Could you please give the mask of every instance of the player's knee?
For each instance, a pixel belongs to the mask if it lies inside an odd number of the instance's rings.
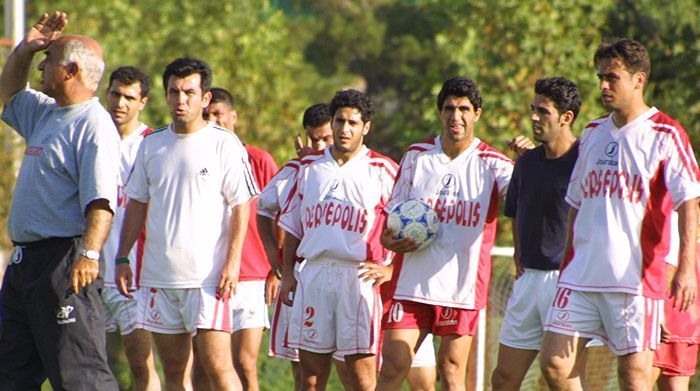
[[[463,386],[465,379],[464,380],[465,374],[460,367],[459,363],[451,360],[443,360],[439,365],[439,370],[442,386],[443,384],[443,389],[449,390],[454,389],[459,389],[460,385]]]
[[[403,356],[398,355],[386,356],[385,354],[382,364],[380,372],[380,376],[390,379],[405,378],[410,370],[411,361]]]
[[[513,389],[515,390],[519,389],[520,381],[515,375],[512,371],[507,370],[501,366],[497,366],[497,367],[492,374],[492,386],[494,390],[509,390]]]
[[[565,383],[571,371],[570,365],[568,365],[568,361],[553,355],[543,355],[540,361],[540,367],[543,375],[551,388],[555,384]]]

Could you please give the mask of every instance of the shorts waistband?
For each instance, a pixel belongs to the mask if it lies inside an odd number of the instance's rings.
[[[71,241],[75,239],[82,237],[80,236],[76,236],[72,237],[55,237],[43,239],[35,241],[27,242],[20,242],[12,241],[13,245],[25,248],[30,248],[39,247],[50,246],[63,243],[67,241]]]
[[[340,265],[355,266],[359,266],[362,261],[348,260],[326,257],[319,257],[317,258],[311,259],[307,259],[307,263],[335,263]]]

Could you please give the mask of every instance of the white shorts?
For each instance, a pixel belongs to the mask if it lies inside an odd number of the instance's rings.
[[[660,325],[663,319],[663,300],[650,299],[643,296],[624,293],[610,292],[595,292],[575,291],[568,288],[559,287],[557,291],[548,315],[545,330],[556,333],[578,337],[599,339],[605,342],[614,354],[618,356],[641,351],[655,350],[660,342]]]
[[[298,349],[287,347],[287,331],[292,311],[292,307],[287,306],[282,303],[279,293],[275,305],[274,304],[273,316],[270,328],[270,338],[268,352],[269,356],[287,360],[295,362],[299,361]],[[304,262],[295,264],[294,276],[298,279],[298,272],[302,267]],[[333,359],[339,361],[344,361],[344,357],[337,352],[333,352]]]
[[[270,337],[268,355],[274,357],[288,360],[298,362],[299,358],[298,349],[286,347],[286,338],[289,321],[291,316],[292,308],[283,304],[279,295],[278,296],[274,306],[273,315],[270,331]]]
[[[325,353],[336,352],[343,356],[358,354],[377,354],[380,324],[382,313],[382,304],[378,290],[372,287],[374,281],[362,282],[358,277],[361,273],[358,262],[323,259],[325,260],[308,260],[298,275],[298,280],[287,337],[288,347],[301,349],[317,353]]]
[[[543,333],[543,327],[556,292],[557,283],[559,272],[555,270],[547,271],[531,269],[525,269],[524,273],[514,282],[512,294],[508,301],[499,340],[501,344],[517,349],[532,350],[540,350]]]
[[[139,311],[143,315],[142,322],[142,328],[152,332],[164,334],[177,334],[188,333],[195,335],[198,329],[206,329],[222,331],[232,333],[232,299],[217,300],[216,295],[216,287],[190,288],[159,288],[141,287],[136,297]]]
[[[233,297],[232,301],[233,311],[233,328],[234,332],[242,329],[261,328],[270,328],[267,306],[265,302],[265,280],[252,280],[250,281],[240,281],[236,287],[236,293]]]
[[[141,319],[136,299],[137,293],[133,294],[134,298],[130,299],[120,294],[117,287],[105,286],[102,291],[102,300],[105,308],[106,328],[106,332],[110,333],[119,330],[121,335],[126,335],[131,333],[136,329],[140,328]]]
[[[435,350],[433,340],[433,334],[428,333],[419,347],[413,359],[411,366],[412,368],[419,367],[431,367],[436,365],[436,361]]]

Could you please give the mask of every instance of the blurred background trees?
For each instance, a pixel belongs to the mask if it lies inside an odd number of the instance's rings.
[[[603,37],[616,36],[632,37],[646,43],[652,56],[652,72],[647,101],[674,116],[685,126],[696,146],[700,147],[700,46],[700,6],[697,0],[620,0],[616,1],[554,0],[533,3],[516,0],[475,0],[459,2],[441,0],[221,0],[33,0],[27,3],[27,25],[31,25],[43,10],[65,10],[69,16],[68,32],[94,36],[104,46],[108,73],[120,65],[136,65],[149,73],[153,81],[151,97],[142,119],[154,128],[169,123],[161,77],[164,66],[176,57],[188,55],[204,59],[214,69],[214,84],[233,91],[239,115],[239,135],[247,142],[269,150],[281,164],[293,155],[292,138],[301,132],[301,114],[308,105],[329,100],[337,89],[353,87],[367,90],[378,108],[368,145],[398,160],[407,144],[439,133],[435,97],[444,79],[465,74],[479,83],[484,100],[484,112],[476,131],[478,137],[505,151],[505,141],[519,134],[529,135],[529,105],[536,78],[561,75],[576,81],[582,91],[584,106],[575,127],[578,134],[587,121],[605,112],[598,102],[597,80],[592,62],[593,53]],[[4,219],[16,169],[10,169],[23,148],[8,129],[0,137],[6,170],[0,177],[0,219]],[[36,69],[30,80],[39,81]],[[106,87],[103,79],[101,95]]]

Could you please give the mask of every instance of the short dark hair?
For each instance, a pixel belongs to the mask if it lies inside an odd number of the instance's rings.
[[[466,77],[461,76],[459,77],[455,77],[445,81],[437,97],[437,106],[439,111],[442,111],[444,103],[448,96],[462,97],[466,97],[469,99],[475,110],[481,108],[482,100],[477,84],[472,80]]]
[[[329,105],[329,112],[332,118],[340,107],[348,107],[357,109],[361,114],[362,119],[364,123],[371,121],[374,113],[374,109],[370,98],[364,93],[360,91],[352,89],[348,89],[342,90],[336,92]]]
[[[234,103],[234,99],[228,90],[218,87],[211,87],[210,91],[212,95],[210,102],[210,104],[217,103],[223,103],[227,105],[232,109],[235,107]]]
[[[319,103],[311,106],[305,110],[303,117],[302,124],[304,128],[317,128],[325,124],[330,122],[332,118],[327,104],[323,103]]]
[[[580,94],[576,84],[574,82],[562,77],[546,78],[538,79],[535,84],[535,93],[546,97],[551,100],[558,111],[562,114],[567,111],[572,111],[574,121],[578,115],[581,105]]]
[[[150,79],[147,74],[135,67],[131,66],[120,66],[110,74],[109,81],[109,86],[110,88],[115,80],[124,85],[130,85],[138,82],[141,90],[141,97],[147,97],[150,90]]]
[[[203,93],[207,92],[211,89],[212,75],[211,68],[204,62],[198,59],[184,57],[186,58],[179,58],[167,65],[163,74],[163,85],[167,94],[168,82],[171,76],[175,76],[179,78],[183,78],[196,73],[200,75],[201,79],[200,85]]]
[[[630,73],[642,72],[646,74],[646,80],[650,79],[651,67],[649,55],[645,46],[638,41],[630,39],[611,38],[613,39],[606,39],[600,44],[595,53],[594,58],[595,65],[598,66],[601,60],[606,59],[616,59],[621,61]]]

